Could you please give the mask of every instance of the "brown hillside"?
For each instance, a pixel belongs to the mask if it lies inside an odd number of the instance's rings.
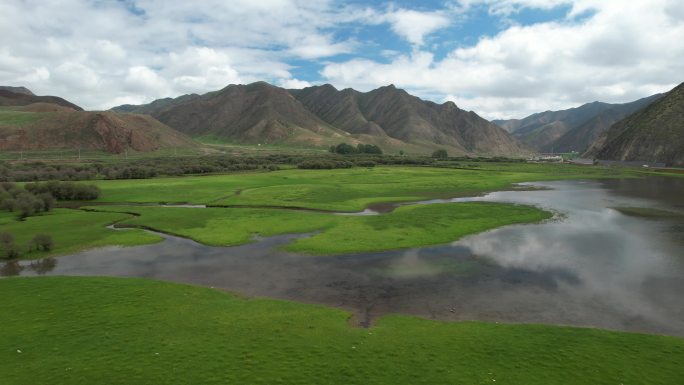
[[[422,100],[392,86],[385,87],[366,93],[348,89],[339,91],[330,85],[311,87],[300,90],[287,90],[262,82],[247,85],[231,85],[221,90],[201,95],[186,95],[173,99],[161,99],[146,105],[136,106],[127,105],[115,107],[114,111],[131,111],[147,113],[174,128],[195,137],[207,137],[242,143],[279,143],[300,146],[326,146],[343,142],[376,144],[387,151],[430,152],[443,147],[451,154],[522,155],[529,151],[502,129],[471,112],[462,111],[452,103],[437,104]]]
[[[684,82],[653,103],[611,126],[609,130],[597,140],[587,154],[599,159],[614,160],[655,162],[678,166],[684,166]]]
[[[171,147],[191,147],[196,145],[191,139],[148,116],[131,114],[120,114],[112,112],[87,112],[58,110],[58,112],[23,112],[22,122],[0,119],[0,150],[35,150],[69,148],[79,148],[93,150],[100,150],[112,153],[121,153],[127,150],[142,151],[151,151]],[[29,107],[44,110],[50,106],[35,104]]]
[[[338,91],[331,84],[306,88],[296,93],[296,97],[311,111],[330,124],[354,134],[364,134],[374,136],[386,136],[405,143],[420,146],[427,149],[446,148],[453,154],[475,153],[497,155],[521,155],[527,150],[502,129],[475,114],[461,110],[452,102],[441,104],[425,101],[391,85],[365,93],[349,89]]]
[[[0,89],[0,106],[23,106],[38,103],[45,103],[54,104],[70,108],[77,111],[83,111],[82,108],[62,98],[54,96],[38,96],[30,94],[13,92],[5,89]]]

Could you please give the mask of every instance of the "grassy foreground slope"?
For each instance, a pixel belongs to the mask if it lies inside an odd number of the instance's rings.
[[[438,322],[403,316],[384,317],[371,329],[352,328],[347,325],[348,314],[343,311],[316,306],[264,299],[246,299],[210,289],[141,279],[66,277],[0,279],[0,290],[5,298],[0,318],[0,366],[4,385],[33,384],[204,384],[480,384],[680,384],[684,378],[684,340],[670,337],[552,326]]]
[[[512,183],[551,180],[628,176],[624,170],[567,165],[555,165],[479,163],[470,168],[388,167],[342,169],[334,170],[286,170],[273,172],[139,180],[111,180],[95,182],[102,189],[101,202],[179,202],[206,203],[214,205],[245,205],[303,207],[328,210],[358,211],[373,203],[417,200],[435,197],[447,197],[475,195],[494,190],[509,188]]]
[[[342,216],[325,213],[273,209],[215,208],[184,208],[117,206],[100,206],[92,209],[131,212],[141,215],[121,222],[122,225],[145,227],[190,238],[205,244],[219,246],[231,246],[249,242],[253,235],[269,236],[292,233],[320,232],[310,237],[298,240],[285,248],[291,251],[316,255],[376,251],[415,247],[450,242],[467,235],[510,224],[537,222],[551,217],[551,213],[534,207],[499,203],[472,202],[468,203],[452,203],[436,205],[418,205],[401,207],[390,213],[374,216]]]

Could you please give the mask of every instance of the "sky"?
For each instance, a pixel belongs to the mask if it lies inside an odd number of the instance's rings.
[[[449,0],[441,1],[217,0],[178,1],[148,0],[4,0],[0,1],[0,85],[26,86],[38,95],[59,95],[87,109],[107,109],[117,105],[146,103],[159,98],[214,91],[231,84],[245,84],[261,80],[290,89],[330,83],[339,89],[351,87],[364,92],[390,83],[420,97],[441,103],[449,100],[488,119],[520,118],[536,112],[569,108],[593,101],[620,103],[663,92],[684,81],[684,0]]]

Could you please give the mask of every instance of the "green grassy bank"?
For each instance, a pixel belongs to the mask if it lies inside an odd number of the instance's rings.
[[[404,316],[387,316],[370,329],[352,328],[346,323],[349,315],[343,311],[316,306],[264,299],[247,299],[205,288],[138,279],[66,277],[0,279],[0,290],[4,295],[3,310],[0,314],[0,367],[4,385],[45,384],[204,384],[500,384],[680,384],[684,379],[684,340],[678,338],[556,326],[437,322]]]
[[[420,200],[436,197],[448,197],[476,195],[490,191],[510,188],[512,183],[551,180],[629,176],[625,171],[569,165],[554,165],[481,163],[476,167],[465,169],[418,167],[386,167],[327,170],[301,170],[297,169],[269,172],[137,180],[108,180],[95,182],[103,190],[99,200],[104,202],[131,203],[185,202],[218,205],[245,205],[301,207],[339,211],[360,211],[371,203]]]
[[[145,227],[190,238],[205,244],[219,246],[231,246],[249,242],[254,235],[269,236],[292,233],[320,232],[310,237],[298,240],[287,246],[287,250],[314,255],[376,251],[423,246],[450,242],[467,235],[510,224],[536,222],[550,218],[552,214],[534,207],[499,203],[472,202],[431,205],[403,206],[390,213],[374,216],[342,216],[324,213],[275,209],[209,208],[205,209],[193,208],[140,207],[130,206],[99,206],[92,209],[131,212],[140,214],[119,223],[125,226]]]
[[[159,236],[140,230],[118,231],[106,227],[111,224],[131,217],[130,214],[107,212],[87,212],[79,210],[61,209],[54,209],[53,211],[36,216],[30,217],[23,221],[18,221],[13,213],[4,212],[0,213],[0,232],[6,232],[12,234],[16,245],[21,251],[21,259],[33,259],[47,256],[67,254],[91,248],[113,245],[132,246],[153,243],[162,240]],[[28,246],[31,239],[37,234],[46,234],[51,236],[54,242],[54,248],[48,252],[33,250],[29,250]]]

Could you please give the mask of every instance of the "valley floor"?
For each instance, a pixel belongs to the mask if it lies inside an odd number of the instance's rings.
[[[671,337],[547,325],[518,325],[472,322],[440,322],[399,315],[384,316],[369,329],[352,327],[346,311],[292,302],[246,298],[211,289],[143,279],[91,277],[0,278],[0,291],[5,299],[0,317],[0,365],[3,383],[108,384],[342,383],[347,384],[421,383],[604,384],[676,384],[684,380],[684,339]],[[137,180],[96,181],[103,192],[98,202],[82,209],[63,208],[19,222],[9,213],[0,214],[0,232],[11,232],[21,246],[37,233],[51,234],[56,245],[50,252],[25,250],[24,259],[70,254],[79,250],[110,245],[132,246],[162,241],[160,237],[139,228],[150,228],[210,245],[226,246],[247,243],[254,237],[294,233],[315,233],[284,246],[288,251],[317,256],[406,248],[451,242],[463,236],[514,223],[530,223],[548,219],[553,214],[533,206],[480,202],[398,206],[391,212],[366,216],[337,215],[333,212],[358,212],[372,204],[475,195],[511,188],[516,182],[634,176],[614,169],[576,166],[492,163],[458,168],[386,167],[333,170],[286,170],[274,172]],[[162,207],[158,203],[192,203],[219,207]],[[118,230],[107,226],[113,224],[133,229]]]
[[[266,236],[293,233],[321,232],[288,246],[288,250],[309,254],[351,253],[413,247],[450,242],[466,235],[509,224],[535,222],[549,218],[551,214],[535,207],[488,203],[453,203],[434,207],[411,205],[401,207],[390,213],[376,216],[340,216],[326,211],[357,212],[373,204],[478,195],[491,191],[513,188],[514,183],[530,181],[628,176],[625,171],[569,165],[480,163],[461,168],[395,167],[359,168],[336,170],[286,170],[271,172],[131,180],[104,180],[94,182],[103,190],[96,206],[83,205],[86,210],[62,209],[16,222],[12,213],[0,212],[0,231],[12,233],[19,245],[26,245],[35,234],[50,234],[56,246],[49,252],[24,249],[21,258],[32,259],[65,254],[88,248],[110,245],[131,246],[161,241],[159,237],[141,230],[117,231],[105,226],[116,223],[120,226],[151,228],[158,231],[190,238],[209,245],[230,246],[249,242],[254,235]],[[205,204],[211,208],[161,207],[166,203]]]

